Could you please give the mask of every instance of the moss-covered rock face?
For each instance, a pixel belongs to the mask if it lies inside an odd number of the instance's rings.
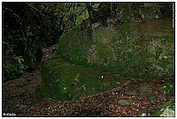
[[[61,100],[68,100],[77,99],[82,96],[86,96],[109,90],[116,86],[116,85],[120,83],[120,77],[129,77],[144,78],[153,77],[172,76],[174,73],[174,67],[173,69],[174,61],[174,46],[173,33],[171,27],[169,23],[165,21],[149,21],[144,23],[134,23],[124,24],[118,27],[118,26],[105,27],[101,26],[92,32],[92,34],[87,30],[81,30],[75,29],[66,33],[59,39],[58,44],[58,54],[54,57],[49,59],[44,59],[41,70],[43,81],[40,90],[42,97],[48,97]]]
[[[61,100],[70,100],[77,99],[82,96],[86,96],[91,95],[108,90],[112,89],[112,88],[116,87],[117,83],[119,83],[119,78],[112,75],[113,74],[101,72],[95,69],[91,68],[84,67],[84,66],[67,63],[62,60],[58,57],[54,57],[54,58],[47,60],[45,60],[41,72],[43,81],[40,90],[42,98],[43,97],[56,99]]]
[[[87,30],[80,31],[78,30],[73,30],[64,34],[58,41],[58,53],[62,55],[66,59],[74,63],[94,66],[103,70],[109,71],[113,73],[117,73],[125,77],[139,77],[143,78],[148,77],[154,77],[169,76],[174,75],[174,43],[173,34],[170,22],[167,20],[162,21],[156,20],[150,21],[140,23],[130,23],[119,26],[104,27],[100,27],[93,31],[91,36]]]

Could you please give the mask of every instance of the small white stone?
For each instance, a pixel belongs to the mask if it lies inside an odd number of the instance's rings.
[[[142,113],[141,116],[146,116],[146,113]]]

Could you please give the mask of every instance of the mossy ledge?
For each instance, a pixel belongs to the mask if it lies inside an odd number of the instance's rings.
[[[94,94],[108,90],[112,89],[112,88],[116,87],[117,83],[121,83],[118,81],[120,81],[119,77],[115,76],[110,73],[106,72],[102,72],[93,68],[87,67],[81,65],[77,65],[69,63],[66,62],[59,57],[55,57],[53,58],[45,61],[45,62],[42,67],[41,73],[43,82],[40,89],[41,95],[43,97],[47,98],[51,98],[61,100],[73,100],[78,99],[83,96],[93,95]]]
[[[41,70],[42,78],[43,81],[40,90],[42,97],[49,97],[54,99],[63,100],[73,100],[78,99],[83,96],[91,95],[108,90],[112,89],[121,81],[122,77],[147,78],[152,78],[169,77],[174,75],[174,44],[173,33],[170,26],[166,22],[160,21],[152,21],[149,23],[134,23],[124,24],[120,26],[106,27],[102,26],[98,28],[91,34],[87,29],[83,30],[75,29],[66,33],[64,33],[58,41],[58,45],[57,52],[56,56],[50,59],[44,59]]]

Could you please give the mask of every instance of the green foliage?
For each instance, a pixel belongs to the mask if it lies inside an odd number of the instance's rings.
[[[13,62],[15,63],[8,63],[3,65],[4,72],[4,76],[5,76],[3,79],[3,81],[5,81],[16,78],[24,72],[27,67],[24,65],[24,60],[22,56],[16,56]]]
[[[163,83],[162,86],[161,90],[164,94],[175,95],[175,84],[174,83],[176,82],[171,81],[167,81]]]
[[[156,96],[149,96],[148,99],[152,102],[153,102],[157,99]]]
[[[15,56],[15,61],[16,59],[18,66],[19,64],[19,69],[22,70],[25,68],[23,64],[24,62],[24,60],[22,56],[17,56],[16,58]],[[20,72],[21,72],[21,71],[20,70]]]
[[[98,3],[93,3],[91,6],[94,8],[98,8],[99,7],[101,3],[100,2]]]
[[[164,103],[160,106],[160,109],[154,111],[151,116],[159,116],[163,113],[165,109],[169,108],[173,110],[175,110],[175,103],[172,101],[168,101]]]
[[[169,101],[165,103],[161,106],[162,110],[165,110],[163,109],[168,107],[174,110],[175,110],[175,103],[173,101]]]
[[[89,15],[87,10],[84,10],[84,12],[82,12],[82,14],[78,16],[77,16],[76,20],[76,24],[80,24],[85,20],[89,18]]]
[[[78,7],[77,12],[78,14],[80,10],[80,14],[78,15],[76,15],[76,25],[83,23],[83,21],[87,21],[85,20],[90,19],[88,18],[93,16],[89,16],[89,12],[87,8],[86,9],[86,4],[90,4],[88,3],[80,3],[80,6],[82,7]],[[92,7],[95,8],[99,8],[97,7],[102,3],[94,3],[90,6]]]

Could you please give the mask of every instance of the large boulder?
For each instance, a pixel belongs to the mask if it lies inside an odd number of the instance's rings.
[[[143,23],[132,23],[124,24],[118,27],[113,25],[108,27],[100,26],[95,29],[91,32],[90,30],[86,29],[82,30],[76,29],[64,33],[58,41],[57,48],[56,56],[49,58],[43,59],[43,62],[41,70],[42,78],[42,84],[40,90],[42,97],[51,98],[61,100],[69,100],[78,99],[83,96],[88,96],[114,88],[120,80],[119,81],[120,77],[139,77],[143,78],[152,77],[171,76],[174,75],[174,45],[173,32],[170,25],[168,21],[150,21]]]
[[[115,73],[117,73],[123,76],[134,77],[153,77],[170,76],[174,75],[174,40],[172,27],[170,21],[166,20],[151,20],[141,23],[127,23],[120,26],[115,26],[107,27],[99,26],[98,28],[94,29],[92,33],[87,30],[80,31],[75,29],[69,32],[63,34],[63,35],[58,41],[58,53],[64,58],[74,63],[87,65],[94,66],[103,70],[109,71]]]

